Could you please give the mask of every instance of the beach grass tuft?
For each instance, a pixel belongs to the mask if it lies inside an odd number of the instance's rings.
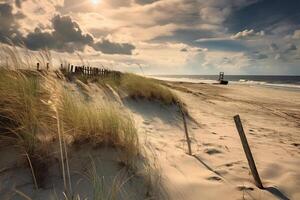
[[[40,187],[42,185],[47,171],[47,164],[49,156],[48,150],[44,144],[47,140],[41,138],[49,137],[53,134],[51,121],[53,122],[51,115],[53,113],[46,102],[48,101],[49,95],[46,90],[42,86],[43,78],[34,72],[30,71],[23,72],[19,71],[0,68],[0,120],[1,138],[13,144],[21,150],[24,155],[28,155],[28,160],[35,174],[37,183]]]
[[[81,97],[71,93],[66,90],[62,92],[59,111],[64,128],[66,132],[71,135],[73,139],[73,143],[78,145],[88,143],[96,147],[101,146],[117,147],[122,149],[128,156],[128,161],[137,155],[139,151],[139,145],[137,131],[134,125],[133,119],[127,114],[122,113],[118,107],[112,103],[107,102],[103,102],[103,104],[99,104],[84,101]]]

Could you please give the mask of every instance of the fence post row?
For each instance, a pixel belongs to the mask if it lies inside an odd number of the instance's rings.
[[[66,71],[68,73],[80,74],[90,76],[105,76],[112,75],[113,78],[119,78],[121,74],[119,71],[113,71],[106,69],[102,68],[92,67],[81,65],[83,66],[79,66],[71,65],[70,62],[67,66]],[[37,63],[37,69],[39,72],[40,68],[40,63]],[[47,70],[51,69],[48,62],[46,66]],[[61,64],[60,67],[61,70],[63,70],[65,65]]]

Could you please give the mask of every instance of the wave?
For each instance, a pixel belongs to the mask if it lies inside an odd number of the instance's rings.
[[[262,81],[247,80],[245,79],[240,79],[237,81],[229,81],[230,84],[249,85],[255,85],[280,88],[285,88],[300,89],[300,84],[286,83],[273,83]],[[218,81],[216,80],[207,79],[197,78],[177,77],[161,77],[151,76],[151,77],[156,79],[168,81],[173,82],[179,82],[198,83],[204,83],[211,84],[218,83]]]
[[[300,89],[300,85],[299,84],[285,83],[271,83],[263,81],[259,81],[247,80],[241,79],[238,81],[229,81],[232,83],[236,84],[253,85],[258,85],[274,87],[292,88],[295,88]]]

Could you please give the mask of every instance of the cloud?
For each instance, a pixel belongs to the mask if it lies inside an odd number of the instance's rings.
[[[289,52],[297,50],[297,48],[295,44],[289,44],[284,52],[286,53],[290,53]]]
[[[135,46],[129,43],[116,43],[109,41],[111,40],[104,39],[100,41],[95,43],[93,46],[94,49],[103,53],[108,54],[117,54],[132,55],[132,53],[135,48]]]
[[[58,49],[56,45],[57,45],[57,42],[53,36],[52,33],[47,32],[43,32],[38,28],[36,28],[34,32],[29,33],[25,39],[25,43],[28,48],[32,50],[36,50],[45,48],[54,49]]]
[[[274,52],[278,51],[279,49],[278,45],[274,43],[271,43],[270,46],[270,50]]]
[[[90,44],[93,42],[93,38],[91,35],[83,33],[77,22],[73,21],[70,16],[64,16],[56,15],[52,20],[52,24],[54,29],[53,34],[53,35],[58,41],[63,43],[74,42],[84,44]]]
[[[249,56],[249,57],[254,60],[261,60],[269,58],[267,57],[269,56],[263,53],[258,52],[254,52],[247,55]]]
[[[231,32],[236,32],[242,30],[248,29],[259,30],[263,30],[267,32],[279,34],[284,35],[289,32],[291,27],[298,27],[299,23],[300,11],[300,0],[290,0],[286,1],[278,0],[257,0],[248,5],[238,9],[234,9],[226,20],[225,24]],[[287,29],[282,27],[289,27]]]
[[[24,39],[25,44],[29,49],[36,50],[44,48],[54,49],[60,51],[64,51],[73,52],[76,50],[83,50],[84,46],[93,44],[93,37],[89,34],[84,34],[79,26],[77,22],[73,21],[70,16],[64,16],[56,15],[52,20],[52,25],[53,31],[49,32],[47,31],[43,31],[37,27],[33,32],[30,32]]]
[[[46,1],[28,0],[5,0],[6,3],[0,3],[0,40],[10,36],[15,42],[19,38],[23,39],[29,48],[36,50],[47,47],[58,53],[80,51],[84,54],[95,54],[94,59],[105,59],[107,63],[115,63],[119,66],[128,65],[140,64],[151,66],[157,70],[165,70],[168,74],[170,67],[191,69],[186,63],[193,63],[195,69],[201,67],[210,67],[219,71],[219,66],[239,74],[242,65],[253,69],[257,66],[267,66],[266,63],[281,62],[284,58],[287,64],[295,60],[299,49],[299,40],[300,32],[299,28],[300,6],[299,0],[290,0],[286,2],[279,0],[149,0],[103,0],[97,5],[92,4],[90,0],[50,0]],[[282,57],[277,61],[273,58],[278,54]]]
[[[300,39],[300,28],[299,30],[295,30],[293,35],[292,38],[295,39]]]
[[[93,36],[87,33],[83,33],[78,23],[72,20],[70,16],[65,16],[55,15],[51,21],[53,30],[51,31],[43,31],[39,28],[37,28],[32,32],[28,34],[24,40],[26,45],[29,49],[36,50],[44,48],[54,49],[58,51],[62,51],[73,52],[76,50],[82,51],[85,46],[89,46],[93,47],[96,51],[100,51],[105,54],[120,54],[131,55],[133,50],[136,49],[134,45],[127,43],[118,43],[112,42],[107,39],[102,39],[101,41],[95,42]]]
[[[160,0],[135,0],[135,2],[142,5],[151,4]]]
[[[263,31],[257,32],[256,33],[253,29],[249,30],[246,29],[246,30],[239,32],[234,35],[231,36],[231,39],[248,39],[253,38],[259,36],[264,36],[265,34],[265,32]]]
[[[13,13],[13,8],[10,4],[4,3],[0,3],[0,42],[4,42],[4,43],[8,42],[7,39],[9,39],[14,40],[21,36],[18,30],[19,26],[17,22],[16,16]]]
[[[275,56],[275,60],[278,60],[282,58],[281,54],[276,54]]]
[[[248,49],[248,48],[243,42],[231,39],[225,38],[208,38],[204,39],[200,39],[196,40],[196,41],[200,47],[206,48],[210,50],[227,51],[236,51],[234,52],[247,51]]]

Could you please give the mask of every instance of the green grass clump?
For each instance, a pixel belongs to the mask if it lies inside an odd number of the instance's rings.
[[[54,119],[51,116],[51,110],[47,103],[49,96],[48,92],[41,86],[44,78],[31,71],[8,70],[0,67],[0,121],[1,139],[13,144],[19,148],[23,153],[27,155],[30,160],[29,163],[33,169],[39,186],[42,185],[46,168],[46,160],[48,157],[48,152],[43,143],[47,140],[42,140],[41,138],[52,135],[52,123]]]
[[[122,78],[120,88],[125,90],[130,97],[135,98],[142,98],[150,100],[157,100],[163,103],[168,104],[172,104],[177,102],[178,98],[167,88],[159,83],[159,81],[152,79],[140,76],[133,74],[125,74]]]
[[[131,156],[137,155],[138,151],[138,139],[137,132],[132,119],[123,113],[113,104],[107,102],[101,105],[85,101],[80,97],[75,96],[67,91],[63,91],[60,104],[60,117],[63,122],[64,129],[72,135],[75,144],[90,143],[96,146],[106,145],[121,148],[125,150],[125,152]]]
[[[160,81],[153,79],[129,73],[124,73],[119,76],[110,75],[106,76],[99,76],[91,77],[79,75],[76,77],[84,83],[87,84],[90,82],[94,82],[100,85],[104,85],[108,84],[109,85],[121,94],[124,94],[124,92],[131,98],[136,99],[140,99],[155,100],[160,102],[164,104],[176,104],[180,101],[178,97],[168,88],[160,83]]]

